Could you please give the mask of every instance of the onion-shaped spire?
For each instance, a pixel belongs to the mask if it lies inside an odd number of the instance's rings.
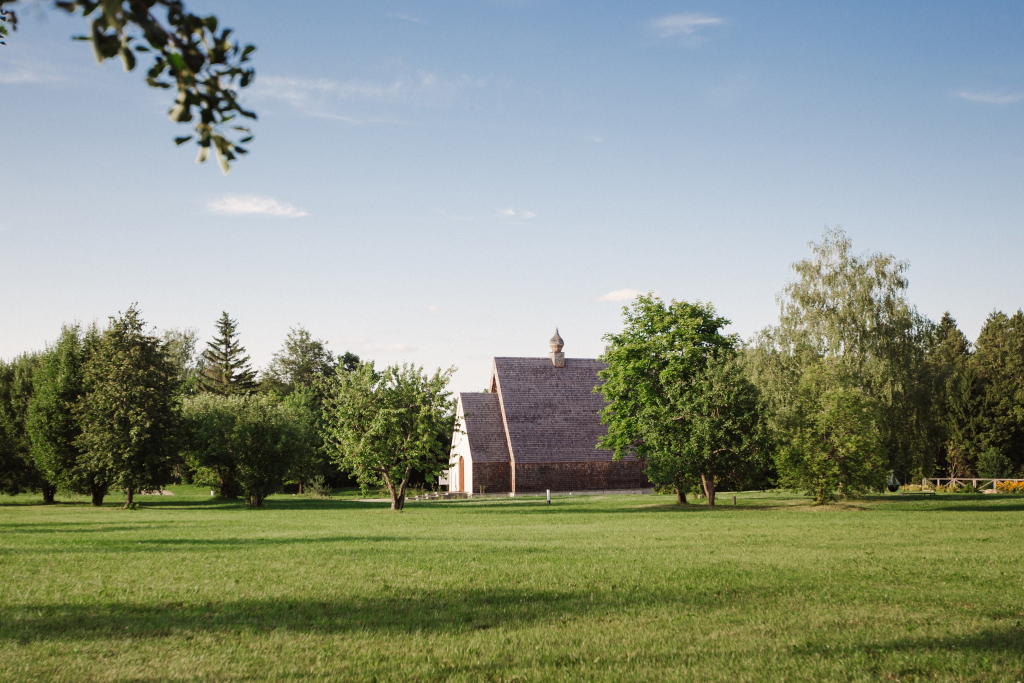
[[[553,337],[549,340],[549,345],[551,352],[556,353],[560,352],[564,345],[564,340],[560,337],[559,332],[557,326]]]

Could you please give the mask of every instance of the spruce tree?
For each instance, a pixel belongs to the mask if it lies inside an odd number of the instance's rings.
[[[214,341],[208,343],[202,355],[203,365],[198,384],[200,391],[225,395],[252,393],[256,389],[255,372],[251,369],[249,356],[245,354],[245,348],[238,342],[237,321],[230,318],[227,312],[223,312],[221,318],[216,322],[217,335]]]
[[[998,448],[1011,460],[1013,471],[1018,472],[1024,469],[1024,311],[1019,310],[1011,316],[1001,312],[993,312],[986,321],[975,344],[976,350],[971,360],[971,364],[978,374],[984,387],[984,396],[982,450]]]

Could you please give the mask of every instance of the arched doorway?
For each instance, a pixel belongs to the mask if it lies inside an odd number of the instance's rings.
[[[465,473],[464,458],[460,455],[458,463],[458,486],[459,484],[458,492],[465,492]]]

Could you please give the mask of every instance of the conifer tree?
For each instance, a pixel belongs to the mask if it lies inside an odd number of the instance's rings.
[[[1013,471],[1018,472],[1024,468],[1024,311],[1019,310],[1011,316],[1001,312],[993,312],[986,321],[975,344],[976,350],[970,362],[979,376],[984,387],[983,430],[980,447],[986,451],[995,447],[1011,460]]]
[[[967,476],[975,469],[974,464],[981,449],[984,421],[984,386],[973,362],[972,344],[959,329],[954,318],[946,311],[936,328],[936,344],[930,355],[931,371],[936,380],[933,399],[941,432],[941,436],[937,464],[949,477]]]
[[[203,365],[198,384],[200,391],[225,395],[252,393],[256,389],[255,372],[251,369],[249,356],[245,354],[245,348],[238,342],[237,321],[230,318],[227,312],[223,312],[221,317],[217,322],[217,337],[208,344],[202,355]]]

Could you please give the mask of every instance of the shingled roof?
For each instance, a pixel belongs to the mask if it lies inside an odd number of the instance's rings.
[[[461,393],[460,398],[466,422],[465,429],[474,461],[479,462],[500,462],[509,463],[510,459],[498,395],[493,393]]]
[[[520,463],[578,462],[611,461],[613,451],[596,449],[597,440],[607,433],[607,428],[601,424],[599,414],[605,404],[601,395],[593,393],[593,389],[600,381],[597,373],[607,365],[594,359],[565,358],[564,367],[555,367],[549,358],[496,357],[493,369],[513,462]]]

